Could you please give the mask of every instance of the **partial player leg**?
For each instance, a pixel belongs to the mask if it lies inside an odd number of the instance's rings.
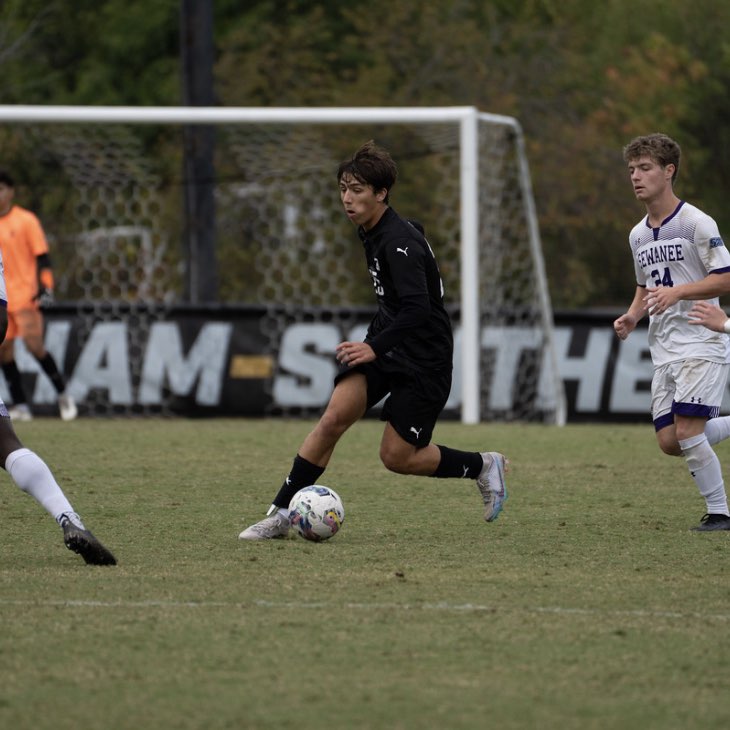
[[[74,399],[67,390],[65,380],[59,370],[55,360],[51,354],[47,351],[38,361],[41,367],[53,384],[58,394],[58,398],[59,412],[62,420],[67,421],[74,420],[78,414],[78,410]]]
[[[4,467],[17,486],[32,497],[53,517],[63,530],[66,547],[82,556],[87,563],[98,565],[115,565],[116,560],[111,552],[87,529],[59,486],[45,462],[34,452],[22,446],[13,430],[4,405],[0,401],[0,458]]]
[[[730,530],[730,516],[721,466],[706,434],[708,419],[719,411],[730,366],[702,360],[689,360],[682,362],[676,375],[676,390],[672,407],[677,442],[692,477],[706,503],[706,514],[699,526],[693,529],[701,531]]]
[[[436,478],[463,478],[475,480],[484,504],[484,519],[490,523],[497,519],[507,498],[505,474],[508,462],[504,456],[496,452],[468,452],[430,443],[420,448],[401,437],[390,422],[385,428],[381,445],[381,460],[388,469],[397,473],[425,476]]]
[[[22,376],[14,359],[9,362],[3,362],[2,367],[3,373],[6,380],[13,404],[9,409],[9,414],[12,420],[19,421],[28,421],[32,420],[32,413],[27,402],[27,398],[22,381]]]
[[[9,411],[10,417],[16,421],[32,421],[32,413],[28,404],[26,395],[22,380],[22,376],[17,366],[14,353],[14,335],[17,331],[14,315],[9,313],[8,318],[8,334],[0,346],[0,360],[13,404]]]
[[[690,473],[706,503],[706,514],[699,525],[693,529],[699,531],[730,530],[730,515],[721,467],[718,457],[710,445],[704,432],[678,440]]]
[[[316,426],[304,440],[293,463],[291,471],[286,478],[267,513],[267,517],[242,531],[239,535],[239,539],[250,540],[262,540],[285,537],[289,528],[288,508],[293,496],[302,488],[316,483],[328,464],[336,444],[349,427],[363,416],[367,407],[367,384],[364,374],[353,373],[337,383],[326,409]]]
[[[490,522],[497,519],[507,498],[505,475],[507,461],[503,455],[496,452],[468,452],[434,444],[431,440],[436,423],[447,400],[451,383],[450,373],[409,373],[403,377],[395,376],[392,380],[391,394],[383,409],[383,417],[387,422],[381,443],[380,457],[387,468],[398,473],[428,476],[436,478],[464,478],[474,480],[484,503],[484,519]]]
[[[711,446],[713,446],[730,437],[730,416],[724,416],[710,419],[705,426],[705,434]]]
[[[44,329],[42,312],[35,308],[27,308],[16,313],[16,318],[20,334],[27,349],[34,357],[44,372],[50,379],[58,395],[59,412],[62,420],[66,421],[76,419],[78,412],[74,398],[67,392],[65,379],[59,370],[56,362],[52,355],[45,348],[43,336]]]

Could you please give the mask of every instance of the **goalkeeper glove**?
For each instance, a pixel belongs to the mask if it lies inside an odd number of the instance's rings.
[[[40,286],[38,293],[35,298],[38,302],[41,308],[45,308],[49,307],[53,305],[55,301],[53,290],[47,288],[43,286]]]

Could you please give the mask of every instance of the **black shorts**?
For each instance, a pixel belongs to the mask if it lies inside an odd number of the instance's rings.
[[[352,373],[358,372],[365,375],[367,383],[367,409],[371,408],[385,398],[380,418],[390,423],[399,435],[407,442],[421,449],[430,443],[435,425],[448,399],[451,388],[452,374],[451,370],[421,372],[378,360],[349,369],[344,369],[335,377],[335,384]]]

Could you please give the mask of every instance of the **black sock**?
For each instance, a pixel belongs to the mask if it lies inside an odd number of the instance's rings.
[[[51,380],[56,390],[59,394],[65,390],[65,382],[57,367],[55,360],[51,354],[48,351],[45,356],[38,361],[42,369]]]
[[[435,478],[461,478],[476,479],[479,475],[484,465],[484,462],[479,452],[469,452],[457,450],[445,446],[437,445],[441,452],[441,460],[436,470],[431,476]]]
[[[288,507],[292,498],[300,489],[317,483],[318,479],[326,469],[316,465],[297,455],[294,460],[292,468],[287,478],[283,484],[273,503],[276,507]]]
[[[3,373],[6,379],[12,400],[14,405],[25,404],[27,400],[22,381],[22,376],[17,366],[17,364],[14,360],[2,365]]]

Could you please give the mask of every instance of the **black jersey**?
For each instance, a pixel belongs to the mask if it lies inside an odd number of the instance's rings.
[[[426,239],[419,230],[388,207],[376,225],[368,231],[359,228],[358,233],[364,245],[368,267],[372,278],[378,302],[378,310],[369,326],[365,340],[372,348],[378,357],[419,370],[451,370],[453,358],[453,337],[450,319],[443,302],[443,287],[436,259]]]

